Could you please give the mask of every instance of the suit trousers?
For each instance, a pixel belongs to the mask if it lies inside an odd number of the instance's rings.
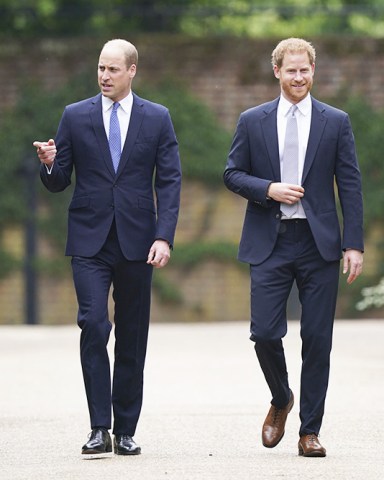
[[[288,404],[290,392],[284,349],[282,340],[287,332],[287,317],[286,312],[287,302],[294,280],[297,284],[301,306],[300,332],[302,343],[302,360],[300,398],[300,435],[312,433],[318,434],[322,423],[326,394],[328,386],[333,327],[338,287],[340,261],[327,262],[320,256],[307,220],[288,220],[281,222],[277,241],[271,256],[260,265],[250,265],[251,283],[251,340],[255,342],[255,350],[262,370],[272,395],[272,404],[279,408],[283,408]]]
[[[114,222],[104,246],[96,256],[89,258],[76,256],[72,257],[73,278],[78,302],[78,324],[81,329],[80,348],[81,362],[90,418],[91,428],[100,427],[111,428],[112,407],[114,416],[113,434],[121,434],[134,435],[141,410],[143,391],[143,373],[146,353],[150,313],[151,287],[153,267],[142,261],[128,261],[121,251]],[[111,285],[113,287],[115,338],[113,375],[112,384],[109,356],[107,347],[112,326],[108,312],[108,302]]]

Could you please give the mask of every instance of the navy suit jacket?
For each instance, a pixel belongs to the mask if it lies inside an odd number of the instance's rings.
[[[164,239],[173,245],[179,207],[181,174],[178,145],[169,113],[166,108],[143,99],[134,94],[131,118],[117,173],[114,172],[108,141],[103,122],[101,95],[66,106],[56,134],[57,155],[50,175],[45,166],[41,165],[40,176],[47,189],[53,192],[63,191],[71,182],[71,177],[74,169],[76,182],[72,199],[69,206],[66,255],[92,257],[102,248],[114,219],[122,251],[127,260],[143,260],[147,258],[150,247],[155,239]]]
[[[319,252],[326,261],[338,261],[341,257],[342,249],[352,248],[363,251],[363,215],[361,177],[356,156],[354,138],[349,118],[346,113],[312,98],[312,117],[302,179],[302,185],[305,190],[302,204]],[[276,242],[281,220],[280,203],[273,200],[267,200],[267,190],[270,182],[281,182],[277,127],[277,109],[279,98],[248,110],[240,115],[224,174],[224,182],[230,190],[242,196],[248,200],[239,251],[239,260],[252,264],[260,264],[271,254]],[[340,201],[343,219],[341,232],[338,217],[335,196],[336,185]]]

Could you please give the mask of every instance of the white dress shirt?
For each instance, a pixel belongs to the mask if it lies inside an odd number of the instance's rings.
[[[118,118],[120,127],[121,139],[121,148],[123,149],[127,134],[132,110],[133,100],[133,96],[132,91],[123,99],[119,102],[120,106],[117,111]],[[114,101],[107,97],[102,96],[102,109],[104,126],[106,134],[109,139],[109,135],[110,117],[112,112],[112,108]]]
[[[311,96],[308,94],[303,100],[296,104],[298,108],[296,114],[298,129],[299,154],[298,163],[299,171],[298,173],[301,180],[303,171],[309,135],[311,123],[312,105]],[[282,161],[284,148],[287,119],[288,112],[292,105],[283,95],[281,95],[277,111],[277,127],[281,173],[283,168]],[[304,210],[300,201],[299,200],[298,211],[290,218],[306,218]],[[285,215],[281,218],[284,219]]]

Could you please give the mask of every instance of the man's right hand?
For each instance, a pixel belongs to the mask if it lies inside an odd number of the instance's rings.
[[[270,184],[268,189],[267,196],[278,202],[281,202],[290,205],[297,203],[304,195],[304,188],[299,185],[290,184],[278,182],[274,182]]]
[[[51,139],[47,142],[43,142],[37,141],[33,142],[33,144],[37,150],[37,154],[41,162],[48,166],[46,167],[51,167],[53,163],[56,156],[57,151],[55,143],[53,139]]]

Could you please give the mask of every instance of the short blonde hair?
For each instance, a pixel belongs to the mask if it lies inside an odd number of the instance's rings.
[[[311,65],[315,63],[316,53],[314,48],[311,43],[303,39],[299,38],[287,38],[289,39],[282,40],[275,48],[272,53],[271,61],[272,65],[281,68],[285,54],[290,53],[307,52]]]
[[[122,39],[112,39],[104,44],[103,49],[110,46],[115,47],[119,47],[123,51],[126,61],[127,69],[133,64],[137,65],[138,61],[138,53],[136,48],[133,44],[126,40]]]

